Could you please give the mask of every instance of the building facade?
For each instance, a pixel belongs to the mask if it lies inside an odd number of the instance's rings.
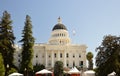
[[[50,40],[49,38],[48,43],[44,44],[34,44],[33,50],[34,49],[33,65],[40,64],[46,65],[45,66],[46,68],[50,68],[54,67],[55,62],[58,61],[62,61],[64,65],[64,67],[71,67],[75,66],[82,67],[80,66],[85,67],[86,67],[86,52],[87,46],[85,45],[72,44],[71,41],[71,39],[70,39],[68,31],[65,25],[63,24],[62,23],[60,17],[58,19],[58,23],[54,26],[52,30]],[[18,62],[19,63],[21,57],[20,58],[19,54],[16,54],[15,57],[19,59],[17,62],[16,60],[16,66]]]

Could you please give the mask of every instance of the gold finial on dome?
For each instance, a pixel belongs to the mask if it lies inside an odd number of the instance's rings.
[[[58,23],[62,23],[62,21],[59,15],[58,22]]]

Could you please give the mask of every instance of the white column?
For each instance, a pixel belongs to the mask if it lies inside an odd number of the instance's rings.
[[[52,56],[51,54],[52,58],[52,67],[54,67],[54,53],[52,49]]]
[[[48,63],[47,60],[47,49],[46,51],[46,68]]]
[[[64,50],[64,67],[66,67],[66,50]]]

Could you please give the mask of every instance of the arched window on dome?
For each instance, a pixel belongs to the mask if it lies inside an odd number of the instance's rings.
[[[63,37],[63,32],[62,35]]]
[[[65,37],[65,34],[64,35]]]
[[[60,35],[61,37],[61,32]]]

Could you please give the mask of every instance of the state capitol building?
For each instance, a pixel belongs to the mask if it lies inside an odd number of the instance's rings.
[[[69,33],[65,25],[63,24],[62,23],[60,17],[58,18],[58,22],[52,29],[51,36],[48,41],[48,43],[42,44],[39,43],[35,44],[34,43],[33,51],[34,49],[33,54],[34,54],[33,59],[33,65],[40,64],[46,65],[44,66],[47,68],[53,68],[56,61],[62,61],[64,65],[64,67],[71,67],[75,66],[80,67],[82,66],[83,68],[86,67],[86,52],[87,46],[85,45],[79,44],[81,45],[76,44],[72,44],[71,41],[70,36],[69,38]],[[18,66],[19,66],[20,60],[21,59],[20,55],[21,51],[20,52],[21,48],[17,47],[16,46],[16,51],[14,57],[15,59],[14,63]]]

